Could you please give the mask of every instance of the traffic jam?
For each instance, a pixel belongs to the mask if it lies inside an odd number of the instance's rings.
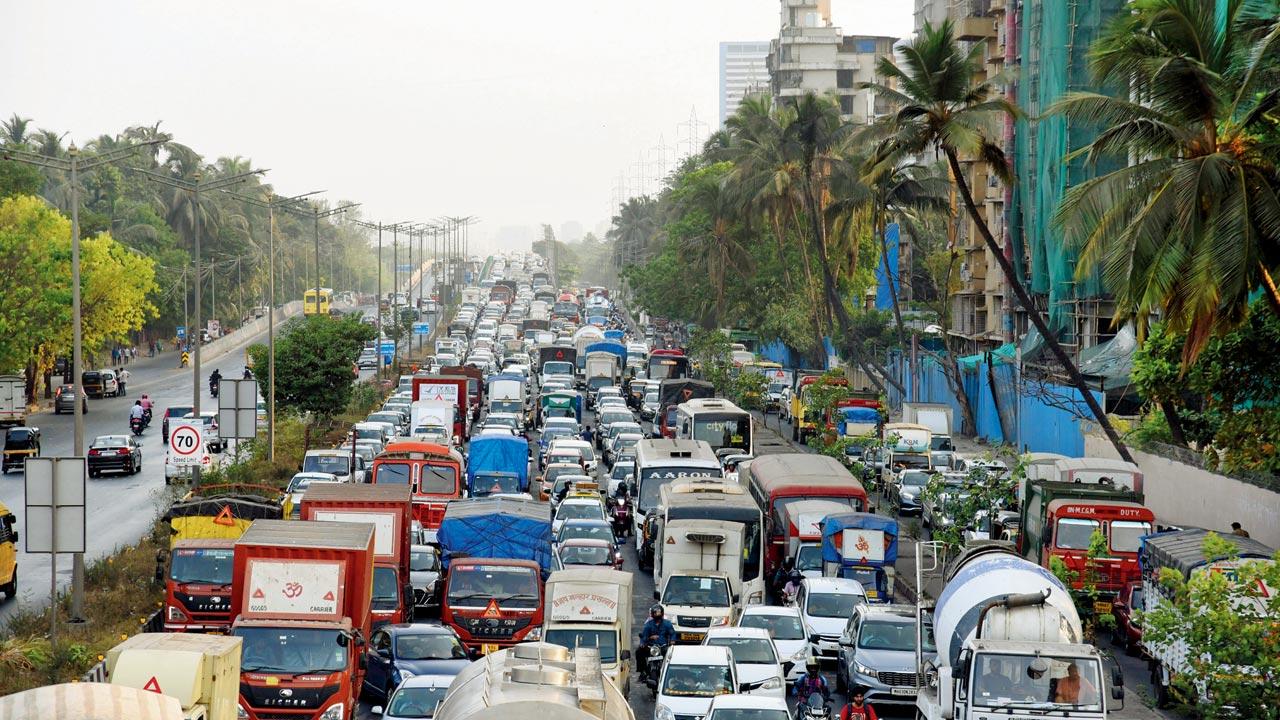
[[[947,566],[939,599],[920,603],[898,570],[910,523],[936,529],[952,522],[938,498],[922,492],[931,477],[942,476],[947,493],[963,494],[974,471],[1008,473],[1003,463],[955,451],[947,407],[907,402],[901,422],[888,424],[877,397],[851,390],[824,415],[809,411],[823,373],[778,367],[734,345],[734,365],[766,376],[763,416],[719,396],[684,349],[684,328],[615,306],[607,287],[557,288],[537,255],[494,256],[435,335],[433,352],[414,374],[401,375],[379,410],[351,426],[342,445],[309,451],[286,491],[248,485],[202,486],[171,506],[164,517],[171,527],[161,639],[147,633],[127,640],[106,660],[109,674],[162,685],[175,650],[202,657],[206,672],[183,708],[202,703],[209,718],[340,720],[357,717],[461,719],[536,712],[543,717],[675,720],[812,720],[911,716],[931,718],[1030,717],[1102,718],[1124,704],[1123,678],[1116,664],[1085,637],[1073,588],[1049,570],[1056,562],[1078,568],[1091,537],[1101,528],[1113,551],[1094,603],[1120,621],[1114,640],[1132,653],[1141,647],[1141,628],[1132,619],[1163,567],[1186,573],[1203,564],[1196,530],[1157,534],[1137,466],[1105,459],[1029,455],[1016,502],[1000,510]],[[829,431],[883,440],[840,459],[800,445],[807,435]],[[1169,675],[1179,671],[1175,648],[1144,651]],[[1247,545],[1244,557],[1268,557],[1269,548]]]

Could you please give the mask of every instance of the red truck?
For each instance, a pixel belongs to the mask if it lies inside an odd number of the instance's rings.
[[[234,545],[233,607],[239,612],[232,626],[232,634],[243,639],[240,682],[240,717],[255,720],[345,720],[352,716],[363,680],[362,649],[371,631],[370,609],[372,593],[375,525],[364,523],[343,523],[308,521],[256,520]]]
[[[330,483],[316,483],[309,487],[301,502],[301,520],[310,521],[357,523],[372,523],[375,527],[375,541],[373,589],[371,608],[373,630],[387,623],[411,622],[413,618],[413,594],[409,579],[409,569],[412,515],[410,489],[405,485]]]
[[[371,483],[377,485],[408,486],[412,493],[412,516],[429,531],[438,529],[449,501],[463,497],[465,484],[463,474],[464,460],[459,452],[443,445],[413,441],[400,441],[389,444],[375,459],[372,468]]]
[[[461,375],[447,376],[437,376],[415,375],[412,379],[412,402],[427,401],[435,403],[441,402],[454,405],[456,409],[454,425],[454,435],[461,441],[469,440],[469,429],[470,407],[469,386],[470,378]]]

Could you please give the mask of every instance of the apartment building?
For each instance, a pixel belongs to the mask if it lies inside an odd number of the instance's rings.
[[[727,118],[734,115],[744,96],[770,92],[770,77],[767,63],[770,47],[769,41],[752,41],[748,42],[721,42],[719,46],[719,122],[722,127]]]

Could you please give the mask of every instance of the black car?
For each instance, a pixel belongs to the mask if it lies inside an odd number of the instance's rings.
[[[194,411],[194,406],[180,405],[167,407],[163,416],[162,427],[162,443],[167,444],[169,439],[170,421],[171,418],[181,419]]]
[[[105,472],[119,472],[127,474],[135,474],[141,471],[142,459],[141,444],[131,435],[107,435],[95,438],[89,449],[87,461],[90,478],[98,477]]]
[[[70,413],[74,413],[75,395],[75,387],[71,384],[63,384],[58,387],[55,392],[55,397],[54,410],[55,414]],[[87,396],[81,398],[82,402],[82,412],[87,414]]]

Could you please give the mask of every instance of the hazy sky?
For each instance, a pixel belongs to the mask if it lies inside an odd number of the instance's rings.
[[[708,126],[717,122],[718,42],[728,40],[766,40],[778,34],[779,0],[234,0],[4,0],[5,37],[0,47],[0,115],[32,117],[34,127],[68,131],[77,142],[133,125],[154,123],[211,159],[229,153],[249,157],[284,195],[326,188],[329,198],[362,201],[364,217],[391,222],[470,214],[482,218],[472,237],[483,240],[504,227],[580,221],[588,230],[607,219],[617,176],[662,137],[670,145],[693,109]],[[912,0],[833,0],[834,21],[848,34],[906,35],[911,30]]]

